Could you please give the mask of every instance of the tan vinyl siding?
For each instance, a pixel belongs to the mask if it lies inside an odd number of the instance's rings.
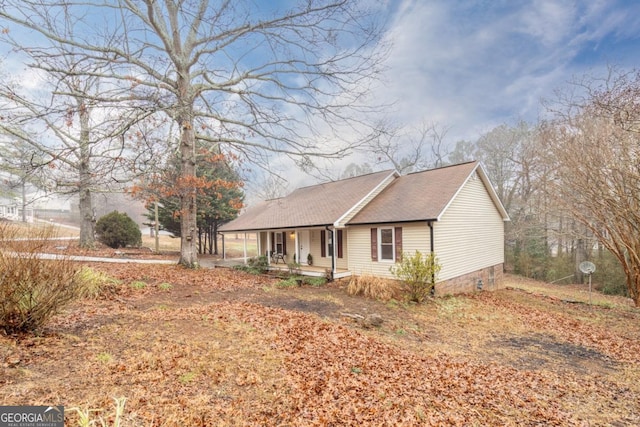
[[[434,230],[435,252],[442,266],[438,281],[446,280],[487,267],[504,263],[504,224],[501,216],[488,194],[481,180],[476,176],[472,176],[460,191],[438,222],[434,222]]]
[[[312,229],[310,232],[310,252],[313,258],[313,265],[318,267],[331,268],[332,264],[331,257],[322,257],[321,248],[321,229]],[[337,263],[336,268],[344,269],[348,268],[348,244],[349,238],[347,230],[343,229],[343,258],[336,258]],[[336,243],[337,245],[337,238]]]
[[[342,252],[343,258],[336,258],[337,262],[337,268],[342,269],[347,269],[349,264],[348,259],[348,253],[349,255],[348,246],[348,242],[349,238],[347,229],[342,229],[342,243],[343,247]]]
[[[403,248],[403,252],[412,254],[417,250],[423,253],[429,253],[430,249],[430,238],[428,222],[413,222],[415,223],[393,224],[386,224],[375,226],[350,226],[348,229],[349,238],[348,242],[349,262],[348,268],[356,275],[373,275],[381,277],[394,278],[389,269],[393,264],[391,261],[371,261],[371,228],[390,227],[402,227]]]

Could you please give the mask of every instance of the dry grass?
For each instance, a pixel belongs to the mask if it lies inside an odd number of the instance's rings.
[[[352,276],[347,288],[348,295],[361,295],[365,297],[383,301],[388,301],[400,294],[400,286],[397,281],[376,277],[369,275],[364,275],[360,276]]]
[[[42,230],[53,230],[53,234],[57,237],[75,237],[79,236],[79,228],[73,227],[66,227],[62,225],[53,224],[46,221],[36,221],[32,223],[25,223],[18,221],[10,221],[9,223],[15,228],[18,234],[22,237],[28,237],[42,233]]]
[[[159,235],[158,240],[159,251],[162,253],[173,252],[180,252],[181,242],[180,237],[174,237],[166,235]],[[244,256],[244,243],[242,239],[237,239],[225,238],[225,248],[227,253],[227,257],[231,258]],[[156,243],[155,237],[151,237],[148,235],[142,235],[142,246],[145,247],[150,248],[155,251]],[[253,241],[247,241],[247,256],[252,257],[257,255],[257,244]],[[220,239],[218,242],[218,248],[222,256],[222,243]]]

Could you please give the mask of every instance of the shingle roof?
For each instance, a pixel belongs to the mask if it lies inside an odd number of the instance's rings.
[[[347,225],[389,223],[434,220],[438,219],[472,173],[477,172],[504,220],[508,220],[508,216],[493,189],[484,170],[477,161],[465,163],[397,177],[374,198],[348,221]],[[297,189],[286,197],[265,201],[252,207],[235,220],[222,226],[220,232],[249,231],[332,225],[395,172],[389,170],[356,177]]]
[[[401,176],[393,182],[380,194],[351,219],[348,224],[366,224],[415,221],[422,220],[436,220],[477,166],[479,162],[470,162],[462,164],[424,171]]]
[[[332,224],[360,201],[394,172],[389,170],[361,176],[310,186],[297,189],[286,197],[264,201],[251,207],[236,219],[222,226],[219,230],[225,232],[319,226]]]

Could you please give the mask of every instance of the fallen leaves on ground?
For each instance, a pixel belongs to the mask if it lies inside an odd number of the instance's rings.
[[[596,349],[615,361],[615,375],[607,377],[546,369],[537,370],[514,367],[508,359],[479,353],[471,346],[468,353],[428,352],[430,343],[412,341],[409,333],[390,340],[384,330],[363,330],[339,317],[326,317],[260,304],[267,294],[271,303],[279,298],[303,297],[304,289],[274,290],[272,280],[223,269],[190,271],[177,266],[121,265],[91,265],[120,280],[117,292],[107,298],[82,301],[57,318],[44,336],[0,337],[0,400],[5,404],[60,404],[70,407],[101,409],[95,417],[113,418],[113,397],[127,397],[124,425],[141,426],[265,425],[298,426],[470,425],[499,426],[640,424],[638,343],[628,334],[582,319],[583,309],[550,308],[529,296],[512,297],[506,292],[459,296],[459,310],[482,312],[495,309],[531,327],[533,334],[545,333],[567,343]],[[445,341],[452,318],[438,315],[432,304],[421,307],[388,309],[386,323],[414,322],[406,316],[422,316],[438,333],[431,336]],[[379,303],[349,297],[340,288],[332,289],[332,298],[373,310],[381,307]],[[637,313],[608,311],[609,322],[637,321]],[[147,284],[143,289],[130,286],[135,280]],[[460,326],[474,317],[462,317],[456,321]],[[489,320],[474,320],[477,330]],[[66,411],[71,426],[75,419],[72,411]],[[479,341],[491,342],[491,337],[477,337]],[[522,340],[536,338],[523,332]],[[486,330],[499,329],[499,325],[488,325]],[[244,292],[245,301],[235,300]],[[163,291],[162,283],[173,285]],[[393,312],[398,319],[387,319]]]

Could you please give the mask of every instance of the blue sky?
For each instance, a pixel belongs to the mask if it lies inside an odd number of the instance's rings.
[[[519,1],[505,0],[389,0],[388,7],[390,20],[388,37],[392,40],[394,46],[389,59],[385,85],[378,95],[381,99],[397,100],[394,116],[400,121],[412,123],[424,120],[450,127],[447,139],[466,139],[471,141],[498,125],[523,119],[534,123],[542,113],[541,99],[553,99],[554,91],[566,85],[571,78],[587,74],[604,75],[609,64],[632,70],[640,65],[640,1],[592,0],[565,1],[561,0]]]
[[[417,127],[421,122],[434,123],[449,129],[445,139],[452,147],[460,139],[473,141],[500,124],[524,120],[533,123],[545,112],[540,100],[554,98],[554,91],[567,85],[568,81],[583,74],[604,75],[608,65],[632,69],[640,66],[640,1],[603,0],[360,0],[366,2],[381,2],[389,24],[385,36],[393,45],[386,64],[388,69],[373,98],[380,103],[394,103],[388,114],[399,123]],[[279,172],[286,171],[291,180],[289,190],[314,180],[301,174],[294,176],[290,164],[283,160]],[[360,157],[353,157],[338,164],[336,173],[348,163],[367,161]],[[287,5],[299,0],[279,0],[278,5]],[[256,5],[264,6],[263,0],[254,0]],[[275,158],[271,165],[281,163]],[[10,68],[7,60],[3,65]]]

